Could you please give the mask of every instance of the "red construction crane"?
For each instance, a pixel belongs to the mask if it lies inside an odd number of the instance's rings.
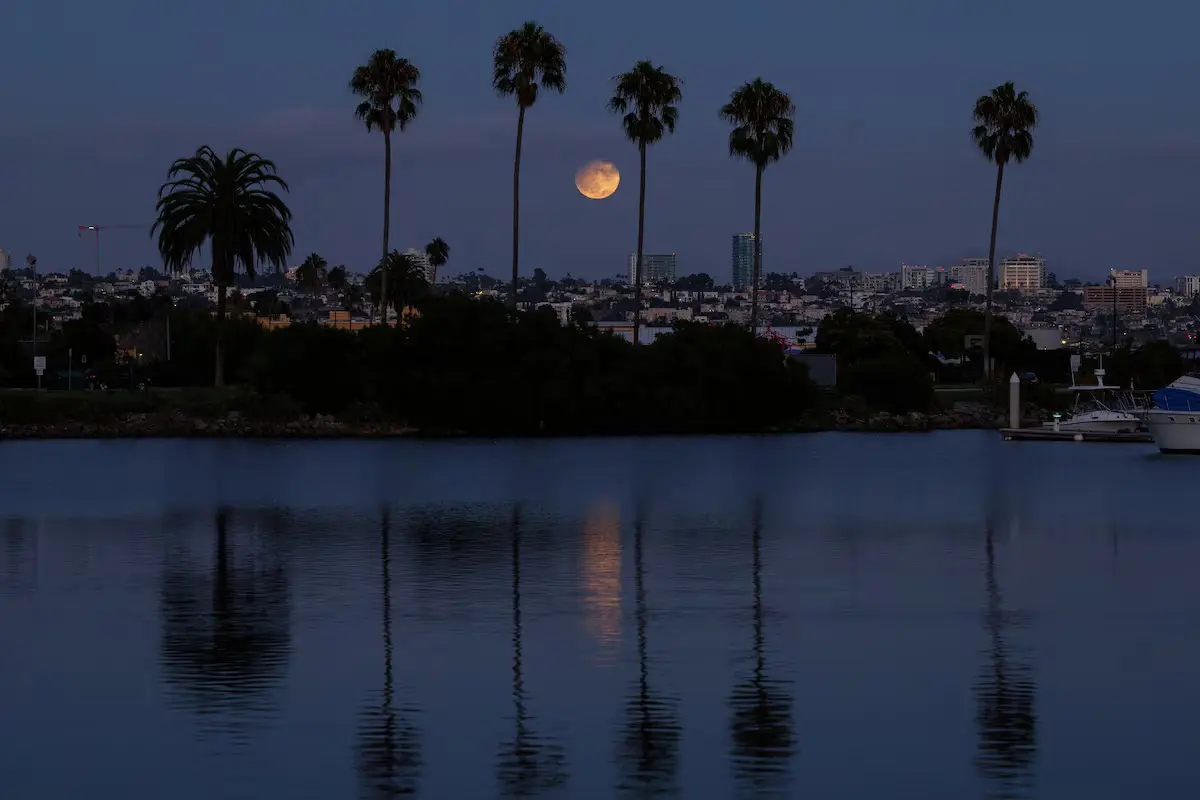
[[[150,226],[137,224],[114,224],[112,225],[82,225],[78,226],[79,236],[82,237],[83,233],[90,232],[94,233],[95,253],[95,275],[100,276],[100,234],[102,231],[126,229],[146,229]]]

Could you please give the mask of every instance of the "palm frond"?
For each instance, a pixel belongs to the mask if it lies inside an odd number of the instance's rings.
[[[566,49],[556,38],[535,22],[529,21],[496,40],[493,52],[493,89],[502,97],[514,96],[521,107],[528,108],[535,103],[541,90],[562,94],[566,88]]]
[[[379,130],[390,133],[398,129],[402,131],[415,119],[423,102],[423,94],[418,87],[421,77],[420,70],[407,59],[399,57],[393,49],[380,49],[373,52],[365,64],[356,68],[349,83],[349,90],[353,95],[362,99],[355,109],[355,117],[364,123],[368,130]]]
[[[681,80],[647,59],[636,63],[631,70],[613,78],[614,92],[607,104],[609,112],[622,115],[622,127],[628,139],[640,145],[648,145],[659,141],[666,135],[674,132],[678,117],[678,103],[682,100]]]
[[[792,149],[794,142],[794,122],[795,106],[790,97],[770,83],[758,78],[736,89],[720,112],[721,117],[734,126],[729,137],[729,151],[731,156],[744,159],[764,169],[771,163],[779,160]]]
[[[976,124],[971,129],[971,138],[984,157],[997,164],[1003,164],[1014,158],[1019,163],[1025,161],[1031,154],[1034,142],[1032,134],[1039,121],[1039,112],[1025,91],[1017,91],[1012,81],[1003,84],[977,99],[973,111],[973,120]]]
[[[290,223],[292,213],[278,193],[288,191],[288,184],[278,176],[274,162],[236,147],[222,158],[206,144],[192,156],[175,160],[168,172],[167,180],[160,188],[156,205],[157,216],[150,235],[158,237],[158,248],[165,265],[172,270],[184,269],[206,244],[211,248],[213,276],[219,285],[230,285],[239,266],[253,279],[259,266],[269,266],[277,271],[284,266],[294,244]]]

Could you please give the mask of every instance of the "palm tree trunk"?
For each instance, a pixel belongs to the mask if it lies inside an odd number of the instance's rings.
[[[638,233],[634,280],[635,284],[634,291],[635,311],[633,323],[633,342],[636,347],[640,342],[640,314],[641,310],[644,233],[645,196],[646,190],[646,145],[644,141],[639,143],[640,157],[640,179]]]
[[[992,377],[991,352],[991,340],[993,289],[995,282],[995,254],[1001,191],[1005,163],[1001,162],[998,166],[990,240],[986,290],[983,351],[985,376],[989,381]]]
[[[755,205],[753,238],[754,246],[754,254],[752,274],[750,327],[751,334],[757,337],[758,289],[760,280],[761,258],[760,226],[761,218],[761,194],[763,170],[760,165],[756,170]]]
[[[513,181],[513,231],[512,254],[512,276],[510,294],[510,302],[513,312],[517,310],[517,298],[519,274],[519,181],[525,107],[520,105],[519,110],[514,162]]]
[[[224,385],[223,343],[227,304],[227,287],[222,281],[218,286],[215,340],[215,360],[214,387],[221,389]]]
[[[390,131],[385,127],[384,131],[385,153],[385,181],[384,204],[383,249],[381,276],[381,318],[384,325],[388,323],[388,279],[386,261],[389,251],[390,207],[390,194],[392,162]]]

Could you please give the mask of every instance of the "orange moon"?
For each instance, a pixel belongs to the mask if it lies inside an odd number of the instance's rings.
[[[598,160],[588,163],[577,172],[575,178],[575,185],[581,194],[591,199],[603,199],[612,195],[618,188],[620,181],[620,173],[612,163]]]

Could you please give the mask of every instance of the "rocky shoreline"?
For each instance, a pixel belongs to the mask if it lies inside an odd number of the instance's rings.
[[[396,423],[376,422],[350,422],[326,415],[304,416],[285,422],[251,419],[235,411],[219,418],[195,418],[178,412],[167,414],[127,414],[106,422],[63,421],[50,424],[0,424],[0,439],[199,438],[379,438],[465,435],[452,432],[432,433]],[[812,413],[791,425],[773,431],[780,433],[837,431],[858,432],[922,432],[940,430],[998,429],[1007,426],[1007,418],[995,409],[981,404],[956,404],[955,408],[932,414],[914,412],[906,414],[875,413],[864,416],[855,416],[845,411]],[[1039,423],[1045,415],[1033,407],[1024,409],[1027,423]]]

